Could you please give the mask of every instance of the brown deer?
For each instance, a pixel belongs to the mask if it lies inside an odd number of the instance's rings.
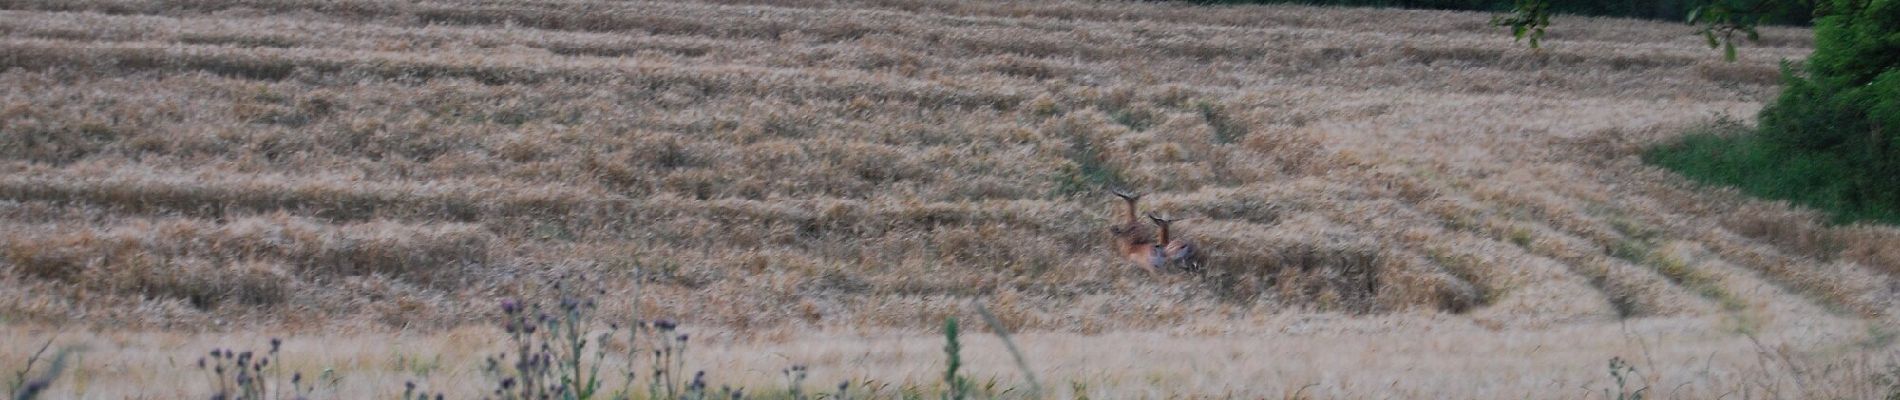
[[[1170,224],[1183,219],[1165,219],[1150,213],[1148,217],[1158,229],[1159,233],[1158,242],[1154,243],[1147,257],[1147,263],[1155,269],[1164,270],[1171,268],[1175,268],[1186,271],[1200,270],[1204,265],[1205,255],[1196,243],[1190,239],[1171,237]]]
[[[1126,215],[1122,222],[1109,227],[1111,244],[1118,257],[1122,257],[1144,267],[1150,267],[1150,254],[1155,241],[1155,230],[1152,226],[1142,223],[1138,220],[1137,203],[1141,195],[1118,190],[1111,192],[1124,201],[1126,208]]]

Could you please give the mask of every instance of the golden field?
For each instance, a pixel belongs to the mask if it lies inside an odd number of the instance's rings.
[[[1650,397],[1857,398],[1884,395],[1900,296],[1900,229],[1829,225],[1812,212],[1698,185],[1640,162],[1641,150],[1695,130],[1733,129],[1776,93],[1779,62],[1808,54],[1811,31],[1772,27],[1730,64],[1679,23],[1559,17],[1542,51],[1522,48],[1484,14],[1281,6],[1220,7],[1112,2],[807,1],[654,3],[601,0],[0,0],[0,333],[0,370],[15,371],[45,340],[88,349],[54,389],[56,398],[200,397],[201,372],[183,366],[206,350],[286,336],[291,365],[345,375],[325,397],[393,396],[408,379],[473,397],[486,385],[473,365],[493,349],[498,299],[551,296],[550,281],[583,282],[610,315],[676,319],[697,337],[692,362],[722,384],[774,385],[787,365],[810,365],[814,382],[934,382],[941,377],[940,324],[982,303],[1012,331],[1052,397],[1586,398],[1613,387],[1607,360],[1633,359]],[[1144,208],[1169,215],[1212,256],[1204,273],[1154,275],[1125,264],[1110,253],[1105,228],[1118,219],[1112,187],[1145,192]],[[993,337],[970,337],[968,356],[975,375],[1013,385],[1017,368]]]

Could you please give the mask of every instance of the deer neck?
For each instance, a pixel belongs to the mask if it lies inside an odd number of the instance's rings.
[[[1136,201],[1135,199],[1125,199],[1125,203],[1127,211],[1126,216],[1125,223],[1130,224],[1138,224]]]

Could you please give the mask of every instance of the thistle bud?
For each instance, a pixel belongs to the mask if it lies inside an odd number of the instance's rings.
[[[517,314],[521,309],[520,303],[514,299],[510,298],[508,299],[503,299],[500,303],[503,312],[507,314]]]

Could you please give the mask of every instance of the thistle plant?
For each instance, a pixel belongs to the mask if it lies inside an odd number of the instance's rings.
[[[497,380],[497,388],[490,394],[497,399],[589,399],[598,394],[602,384],[600,369],[606,356],[605,343],[618,328],[616,324],[606,332],[595,334],[591,332],[598,305],[591,299],[563,296],[555,307],[545,308],[539,304],[526,304],[514,299],[503,300],[500,304],[503,315],[503,328],[508,334],[513,351],[512,362],[505,363],[512,355],[504,354],[487,358],[485,371]]]
[[[1648,389],[1647,387],[1639,388],[1633,391],[1628,390],[1630,378],[1637,373],[1636,368],[1628,362],[1618,357],[1614,357],[1609,361],[1608,368],[1616,386],[1614,393],[1608,388],[1604,389],[1604,395],[1606,399],[1627,400],[1641,400],[1645,398],[1645,393]]]
[[[207,355],[197,360],[196,367],[205,374],[214,390],[213,400],[233,400],[306,399],[314,390],[314,385],[305,386],[301,372],[293,372],[287,381],[282,378],[281,360],[273,364],[273,360],[278,360],[283,342],[281,338],[270,338],[268,350],[262,353],[221,348],[210,350]]]
[[[959,374],[962,362],[960,355],[961,346],[958,338],[959,330],[957,319],[952,317],[946,320],[944,331],[946,342],[944,349],[947,357],[947,365],[944,377],[947,388],[943,398],[949,400],[961,400],[967,397],[972,384],[967,378]]]
[[[729,388],[710,390],[705,371],[697,371],[688,376],[685,354],[692,336],[679,330],[677,322],[668,319],[642,320],[630,317],[625,324],[601,317],[599,304],[591,298],[576,295],[570,286],[557,283],[551,285],[559,300],[548,306],[532,301],[505,299],[500,302],[502,328],[508,335],[510,352],[487,358],[485,371],[497,383],[487,398],[508,400],[519,399],[693,399],[742,397],[742,393]],[[609,364],[610,345],[616,338],[625,338],[625,352],[611,354],[624,359],[622,374],[602,373],[603,367]],[[645,365],[644,373],[636,367]]]
[[[50,347],[54,339],[49,339],[27,360],[25,368],[15,372],[14,380],[9,382],[8,391],[13,399],[20,400],[36,399],[46,391],[62,372],[73,349],[67,348],[56,351],[47,369],[37,375],[33,375],[35,365]]]

